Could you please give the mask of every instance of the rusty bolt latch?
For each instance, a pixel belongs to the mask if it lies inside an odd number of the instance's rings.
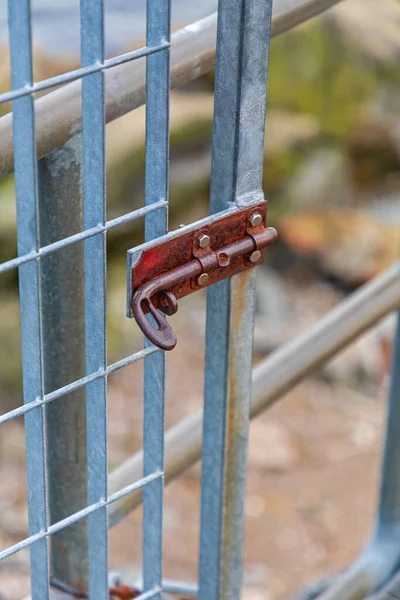
[[[175,314],[178,308],[177,299],[261,263],[263,258],[262,250],[277,238],[276,229],[264,227],[265,213],[265,203],[259,206],[240,210],[223,218],[217,219],[206,228],[179,235],[166,241],[162,239],[148,250],[144,251],[140,259],[132,268],[132,287],[131,312],[145,336],[157,346],[165,350],[173,350],[177,341],[175,333],[160,311],[168,315]],[[147,314],[153,316],[152,320],[148,319]]]

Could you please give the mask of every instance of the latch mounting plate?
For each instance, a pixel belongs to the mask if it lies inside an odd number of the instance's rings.
[[[143,332],[157,345],[166,349],[172,349],[176,342],[176,338],[168,324],[158,311],[171,315],[177,311],[177,300],[192,293],[257,265],[263,262],[263,249],[278,237],[274,228],[266,228],[266,202],[259,204],[231,211],[224,215],[201,221],[191,227],[176,231],[128,252],[128,302],[127,313],[129,317],[135,317]],[[151,312],[158,325],[158,329],[154,328],[143,314]],[[162,340],[172,332],[174,339],[168,341]]]

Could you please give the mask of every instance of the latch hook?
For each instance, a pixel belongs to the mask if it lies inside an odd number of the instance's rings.
[[[170,311],[170,315],[176,313],[177,309],[176,299],[171,292],[166,292],[172,285],[176,285],[192,277],[195,277],[202,272],[202,265],[196,258],[187,263],[169,271],[140,287],[133,296],[131,307],[137,323],[146,337],[156,345],[165,350],[172,350],[175,346],[177,342],[176,335],[166,319],[154,305],[151,298],[160,292],[165,292],[165,298],[169,300],[169,306],[174,308]],[[146,309],[152,316],[158,328],[155,328],[144,312]]]
[[[176,334],[168,323],[166,319],[160,311],[156,309],[151,300],[142,290],[138,290],[133,298],[132,305],[132,309],[134,312],[137,323],[145,336],[157,346],[165,350],[172,350],[175,346],[177,342]],[[143,311],[143,305],[145,305],[158,327],[154,327]]]
[[[171,315],[177,311],[177,299],[242,271],[256,266],[262,262],[263,258],[262,250],[276,239],[277,233],[275,229],[265,226],[265,205],[260,205],[242,210],[210,223],[207,228],[201,227],[196,231],[186,233],[170,240],[158,242],[143,253],[132,269],[134,281],[130,309],[144,335],[157,346],[165,350],[172,350],[178,342],[175,333],[161,312]]]

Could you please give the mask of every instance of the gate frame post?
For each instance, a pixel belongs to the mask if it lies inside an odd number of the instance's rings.
[[[49,393],[85,376],[85,334],[83,244],[74,244],[41,257],[41,310],[43,343],[44,393]],[[85,389],[81,388],[46,406],[46,429],[49,517],[50,525],[87,506],[87,462]],[[40,161],[38,167],[39,195],[40,246],[44,246],[82,230],[83,220],[81,134],[70,140],[64,147]],[[88,579],[88,561],[87,520],[82,520],[50,536],[50,569],[52,577],[75,589],[87,589]]]
[[[201,520],[200,544],[199,600],[239,600],[241,592],[248,432],[250,415],[253,338],[255,303],[255,271],[249,271],[213,285],[208,291],[207,310],[205,376],[205,397],[203,431]],[[210,204],[210,214],[229,208],[234,203],[239,206],[256,204],[264,200],[262,181],[269,47],[271,31],[272,0],[219,0],[218,15],[217,50]]]

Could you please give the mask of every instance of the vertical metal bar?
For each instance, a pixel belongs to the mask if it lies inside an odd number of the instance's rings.
[[[103,71],[83,78],[82,85],[83,123],[83,175],[84,225],[85,229],[106,223],[104,79]],[[85,269],[85,316],[86,338],[86,370],[87,374],[106,369],[106,236],[105,232],[86,240],[84,245]],[[107,381],[105,376],[86,386],[88,485],[88,505],[107,498]],[[108,600],[108,531],[107,508],[103,507],[88,517],[89,547],[89,598],[93,600]],[[81,0],[81,61],[84,66],[104,61],[104,11],[103,0]]]
[[[41,258],[41,280],[44,380],[46,394],[83,376],[85,372],[84,293],[83,249],[82,244],[76,244]],[[50,522],[55,523],[85,506],[87,501],[86,426],[85,389],[80,389],[46,407],[47,470],[48,476],[48,498]],[[81,137],[77,136],[68,142],[62,149],[39,161],[39,192],[40,238],[42,246],[59,240],[82,229]],[[52,576],[72,587],[87,589],[87,521],[83,520],[51,536],[50,559]]]
[[[16,191],[18,238],[18,254],[22,255],[39,248],[35,129],[33,101],[32,95],[13,101],[14,158]],[[40,263],[36,261],[20,266],[19,271],[19,285],[21,321],[24,403],[28,403],[43,396],[42,344],[40,316]],[[29,534],[32,535],[47,529],[45,448],[44,431],[44,407],[25,414],[26,461],[28,494]],[[8,0],[12,85],[13,89],[33,84],[30,0]],[[33,544],[30,550],[31,587],[33,600],[45,600],[49,598],[48,577],[48,551],[47,540],[43,539]]]
[[[400,523],[400,481],[399,477],[400,459],[400,313],[398,313],[397,329],[394,344],[394,349],[392,363],[386,431],[386,436],[382,468],[382,476],[377,528],[377,535],[380,536],[386,531],[390,531],[397,527],[398,530]]]
[[[145,197],[146,205],[162,200],[168,200],[169,125],[170,54],[169,49],[148,56],[146,66],[146,152]],[[158,352],[145,358],[144,371],[144,459],[143,474],[146,476],[164,467],[164,413],[165,391],[165,352]],[[162,536],[163,492],[164,482],[162,477],[145,486],[143,493],[143,583],[145,592],[162,586]],[[170,0],[147,0],[147,46],[170,40]],[[145,225],[145,239],[148,241],[166,233],[168,220],[167,207],[146,216]],[[145,346],[150,345],[146,339]]]
[[[241,588],[244,523],[244,508],[248,429],[250,407],[255,285],[255,272],[251,271],[214,285],[208,290],[206,344],[204,424],[203,429],[201,526],[200,540],[199,595],[201,600],[239,600]],[[267,80],[272,0],[219,0],[218,24],[210,211],[214,213],[227,208],[230,203],[251,204],[263,200],[262,177]]]

